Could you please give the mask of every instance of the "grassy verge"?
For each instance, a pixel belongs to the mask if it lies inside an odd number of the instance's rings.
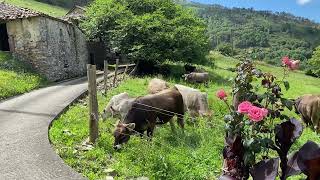
[[[5,0],[6,3],[8,3],[21,7],[32,9],[49,15],[55,17],[60,17],[64,16],[67,12],[68,10],[61,7],[48,4],[40,2],[33,0]]]
[[[233,59],[217,55],[216,70],[206,66],[206,70],[210,72],[212,79],[209,87],[199,86],[193,86],[209,93],[209,106],[214,112],[213,116],[205,119],[199,118],[197,124],[192,124],[187,122],[185,136],[178,132],[175,136],[171,131],[169,125],[165,125],[157,128],[152,143],[138,137],[133,137],[125,147],[119,152],[114,151],[112,147],[113,141],[112,133],[116,119],[109,119],[105,122],[100,122],[100,137],[98,142],[92,150],[81,150],[81,144],[88,136],[88,109],[86,104],[80,102],[76,104],[67,112],[54,122],[49,134],[56,151],[65,161],[69,165],[90,179],[102,179],[111,172],[118,179],[123,179],[142,176],[148,177],[151,179],[217,179],[221,171],[222,159],[222,151],[224,139],[224,125],[223,118],[227,110],[223,103],[215,97],[215,93],[218,89],[223,88],[230,92],[231,90],[231,83],[229,79],[234,77],[235,73],[224,69],[232,67],[238,62]],[[113,95],[123,92],[127,92],[132,96],[138,96],[147,94],[146,87],[151,77],[128,79],[117,88],[110,91],[106,98],[100,93],[98,94],[100,112],[105,105]],[[294,72],[290,74],[291,89],[285,95],[289,97],[295,97],[305,93],[320,92],[320,80],[306,76],[302,73],[298,72]],[[300,139],[293,147],[296,149],[309,139],[320,143],[320,138],[313,132],[307,128]],[[277,74],[281,74],[281,69],[263,64],[258,65],[264,70]],[[173,78],[175,79],[166,79],[172,84],[177,83],[184,84],[181,79]]]
[[[47,84],[47,82],[44,78],[37,74],[33,72],[29,66],[24,63],[23,63],[12,57],[9,53],[1,52],[0,53],[0,100],[3,99],[30,91],[36,88],[43,86]]]

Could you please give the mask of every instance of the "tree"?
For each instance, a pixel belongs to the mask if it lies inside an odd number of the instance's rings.
[[[308,61],[308,65],[310,66],[310,69],[313,74],[318,77],[320,77],[320,46],[318,47],[317,47],[313,54],[312,58]]]
[[[160,63],[166,60],[196,63],[201,63],[205,61],[205,55],[209,52],[208,38],[206,35],[206,27],[204,22],[200,19],[195,17],[193,12],[176,4],[171,0],[95,0],[87,10],[87,16],[86,21],[81,24],[83,28],[91,39],[101,38],[107,46],[119,52],[126,55],[131,59],[135,61],[156,63]]]
[[[228,43],[223,43],[219,45],[218,45],[216,49],[222,54],[226,56],[230,56],[234,55],[234,53],[232,45]]]

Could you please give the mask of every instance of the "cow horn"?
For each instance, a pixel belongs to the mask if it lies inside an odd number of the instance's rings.
[[[124,126],[130,130],[133,130],[134,129],[136,124],[134,123],[128,123],[130,124],[127,124]]]

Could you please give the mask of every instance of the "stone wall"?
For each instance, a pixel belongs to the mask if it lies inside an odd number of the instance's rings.
[[[9,38],[10,49],[14,54],[31,63],[34,68],[40,73],[47,77],[48,80],[57,81],[70,78],[84,75],[86,72],[86,65],[88,61],[88,52],[85,35],[76,27],[59,20],[57,20],[45,17],[33,17],[33,18],[13,20],[13,21],[7,22],[7,27]]]

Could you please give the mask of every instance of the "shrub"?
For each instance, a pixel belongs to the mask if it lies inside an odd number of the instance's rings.
[[[312,57],[309,61],[308,63],[309,65],[309,73],[312,74],[315,76],[320,77],[320,45],[314,52]],[[311,70],[311,73],[310,72]]]

